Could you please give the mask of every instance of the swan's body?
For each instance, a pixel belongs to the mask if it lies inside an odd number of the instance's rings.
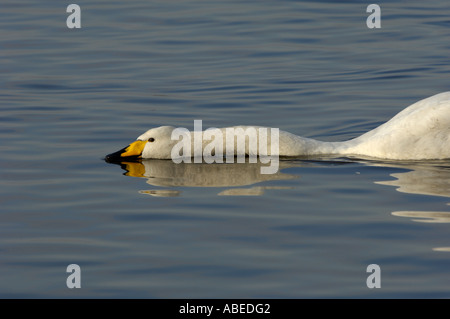
[[[444,92],[414,103],[399,113],[387,122],[372,130],[354,139],[342,142],[324,142],[302,137],[283,131],[279,131],[279,156],[303,156],[326,155],[373,157],[382,159],[403,160],[450,159],[450,92]],[[144,158],[171,159],[171,150],[179,141],[171,139],[172,132],[175,128],[169,125],[151,129],[139,136],[136,142],[118,152],[108,155],[106,159],[112,160],[116,157],[124,159],[129,156]],[[202,143],[204,148],[211,141],[207,140]],[[226,153],[226,144],[223,140],[223,153]],[[240,126],[235,128],[250,128],[247,126]],[[225,128],[220,130],[225,133]]]

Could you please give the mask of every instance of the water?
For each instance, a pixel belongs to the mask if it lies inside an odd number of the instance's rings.
[[[449,5],[444,1],[418,2],[382,4],[382,29],[366,28],[366,4],[355,1],[257,1],[185,1],[181,2],[145,1],[80,2],[82,29],[70,30],[66,27],[66,5],[48,1],[24,2],[3,1],[0,10],[0,168],[0,296],[6,298],[350,298],[450,297],[450,212],[448,207],[450,190],[450,162],[404,163],[319,158],[285,161],[279,174],[261,177],[258,165],[181,165],[158,161],[120,165],[106,164],[102,157],[121,148],[152,126],[167,125],[192,128],[194,119],[202,119],[204,127],[246,125],[277,127],[296,134],[329,141],[346,140],[372,129],[417,100],[449,90]],[[66,267],[73,262],[81,267],[81,289],[68,289]],[[367,265],[375,263],[381,267],[381,289],[367,289]]]

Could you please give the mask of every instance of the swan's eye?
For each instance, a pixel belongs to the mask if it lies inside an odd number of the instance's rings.
[[[154,142],[155,140],[155,139],[151,137],[151,138],[148,139],[149,142]]]

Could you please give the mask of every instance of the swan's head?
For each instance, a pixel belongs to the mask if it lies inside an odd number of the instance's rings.
[[[171,159],[171,153],[172,147],[178,142],[171,139],[172,132],[175,127],[167,126],[163,126],[151,129],[139,136],[136,140],[126,147],[116,152],[109,154],[105,157],[106,161],[110,162],[127,161],[141,159],[148,159],[152,158],[157,159]]]

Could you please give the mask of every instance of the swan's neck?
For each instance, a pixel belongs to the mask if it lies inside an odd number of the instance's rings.
[[[271,129],[258,127],[243,126],[218,129],[207,135],[206,131],[201,132],[197,135],[191,133],[190,140],[190,148],[192,156],[201,156],[202,154],[213,155],[218,155],[217,152],[224,154],[245,155],[243,154],[264,155],[297,156],[329,155],[344,154],[354,143],[353,141],[339,142],[328,142],[320,141],[295,135],[288,132],[276,130],[276,135]],[[238,133],[235,138],[233,134]],[[261,146],[265,147],[262,150]],[[232,131],[231,135],[228,134]]]
[[[280,132],[280,155],[285,156],[299,156],[326,155],[341,154],[345,152],[345,150],[349,148],[349,144],[352,141],[340,142],[326,142],[304,137],[299,136],[286,132]]]

